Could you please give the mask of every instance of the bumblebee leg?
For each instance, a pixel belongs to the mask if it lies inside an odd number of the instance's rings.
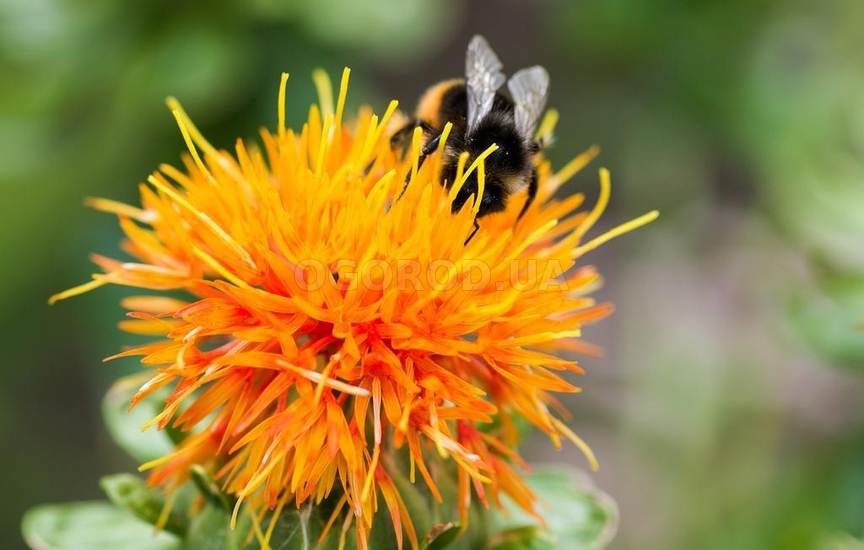
[[[409,142],[408,138],[412,133],[414,128],[418,126],[420,122],[418,119],[411,119],[390,137],[390,143],[391,149],[396,149],[398,148],[402,150],[402,154],[404,155],[406,146]]]
[[[436,149],[440,141],[441,135],[440,133],[436,133],[432,127],[421,121],[418,125],[422,128],[424,132],[434,136],[422,147],[418,159],[418,170],[421,168],[427,157],[429,155]],[[409,170],[406,175],[403,187],[396,199],[399,200],[403,196],[407,189],[413,170]]]
[[[411,143],[410,138],[413,134],[414,129],[418,127],[422,129],[424,134],[433,135],[437,133],[434,128],[426,122],[415,118],[412,118],[402,127],[391,136],[390,143],[392,149],[401,148],[403,157]]]
[[[474,228],[473,230],[464,243],[464,245],[467,245],[472,239],[480,228],[479,224],[476,218],[474,220]]]
[[[430,127],[431,132],[430,130],[429,134],[433,136],[424,146],[421,150],[420,158],[425,160],[425,157],[429,155],[436,150],[439,144],[442,134],[437,132]]]
[[[533,202],[536,196],[538,189],[538,177],[537,173],[536,168],[532,170],[528,188],[527,196],[526,201],[517,219],[521,219],[521,218]]]
[[[424,133],[434,133],[430,126],[426,123],[414,118],[412,118],[392,135],[390,139],[390,146],[391,150],[400,149],[400,156],[404,158],[407,153],[408,148],[410,144],[410,137],[413,133],[414,129],[419,126],[423,129]],[[363,175],[368,175],[374,165],[375,159],[373,158],[365,167],[363,171]]]

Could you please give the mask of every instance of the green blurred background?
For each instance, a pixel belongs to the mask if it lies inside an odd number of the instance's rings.
[[[594,478],[621,506],[621,523],[614,550],[833,548],[832,536],[864,536],[864,379],[864,6],[860,0],[507,0],[470,2],[415,0],[334,0],[178,2],[0,0],[0,296],[4,366],[0,380],[0,484],[0,548],[20,549],[19,521],[23,510],[38,503],[99,498],[98,476],[135,467],[109,440],[100,420],[99,402],[109,383],[135,364],[100,362],[132,339],[116,331],[122,289],[106,289],[48,308],[47,296],[89,279],[89,251],[115,254],[120,236],[113,219],[82,207],[85,195],[135,201],[138,184],[161,162],[176,163],[184,144],[163,99],[175,94],[214,144],[230,148],[236,136],[254,137],[260,126],[274,127],[278,73],[289,70],[289,123],[299,123],[314,96],[310,73],[318,65],[336,75],[345,64],[353,68],[350,103],[370,102],[380,112],[394,96],[409,110],[425,86],[463,71],[464,48],[473,33],[485,34],[509,71],[535,63],[546,65],[552,77],[550,104],[561,111],[557,142],[549,154],[558,167],[594,142],[603,146],[602,164],[612,169],[614,196],[607,227],[658,207],[661,220],[586,257],[607,275],[599,298],[616,302],[617,314],[586,331],[586,338],[606,346],[604,359],[585,358],[584,394],[566,401],[575,413],[574,428],[592,444],[602,464]],[[556,454],[540,439],[525,451],[531,460],[555,460],[586,467],[576,450]],[[597,162],[568,188],[595,194]]]

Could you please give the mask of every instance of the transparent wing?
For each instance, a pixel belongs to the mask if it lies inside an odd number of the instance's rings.
[[[549,86],[549,77],[547,72],[543,67],[536,66],[520,70],[512,76],[508,82],[508,87],[515,106],[514,116],[517,129],[523,136],[532,137],[536,128],[538,120],[545,107]]]
[[[496,92],[504,83],[506,79],[501,70],[502,64],[483,36],[476,35],[469,44],[466,56],[466,81],[468,104],[467,118],[469,131],[491,111]]]

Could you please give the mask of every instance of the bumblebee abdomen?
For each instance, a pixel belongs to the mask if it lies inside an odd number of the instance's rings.
[[[424,121],[437,130],[441,131],[447,122],[452,122],[454,127],[452,133],[463,132],[467,122],[467,93],[464,79],[451,79],[432,86],[421,97],[417,107],[416,115],[418,119]]]

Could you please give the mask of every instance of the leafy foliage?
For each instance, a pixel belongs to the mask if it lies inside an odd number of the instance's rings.
[[[261,540],[269,533],[270,550],[334,550],[339,547],[341,531],[338,522],[318,544],[332,511],[333,496],[320,505],[284,510],[277,517],[269,516],[259,523],[241,509],[235,527],[231,529],[231,517],[236,501],[221,491],[217,483],[202,469],[196,469],[191,482],[179,491],[172,505],[140,477],[130,474],[118,474],[102,478],[101,485],[111,502],[83,502],[39,507],[28,513],[23,524],[25,539],[33,550],[75,550],[89,548],[121,548],[139,550],[261,550]],[[424,531],[418,533],[423,550],[466,550],[480,548],[488,550],[601,550],[609,541],[617,528],[617,510],[610,498],[585,480],[558,469],[548,468],[528,475],[526,479],[544,503],[545,526],[536,518],[517,512],[507,515],[491,511],[486,514],[472,513],[472,521],[467,528],[453,521],[437,523],[432,519],[454,513],[450,505],[435,502],[427,492],[403,479],[397,479],[415,524]],[[120,446],[136,459],[151,459],[171,449],[171,438],[156,429],[142,434],[141,427],[158,404],[147,400],[137,405],[144,413],[126,414],[127,404],[134,389],[134,381],[126,380],[114,387],[105,398],[103,410],[110,432]],[[388,513],[378,513],[369,543],[376,550],[396,549],[397,545]],[[351,530],[345,536],[349,549],[354,541]],[[440,479],[442,492],[448,493],[447,479]]]
[[[119,548],[126,550],[181,550],[183,546],[180,539],[164,531],[160,532],[154,531],[153,527],[133,517],[122,510],[107,502],[81,502],[40,506],[29,511],[24,517],[22,530],[27,544],[34,550],[85,550]]]

